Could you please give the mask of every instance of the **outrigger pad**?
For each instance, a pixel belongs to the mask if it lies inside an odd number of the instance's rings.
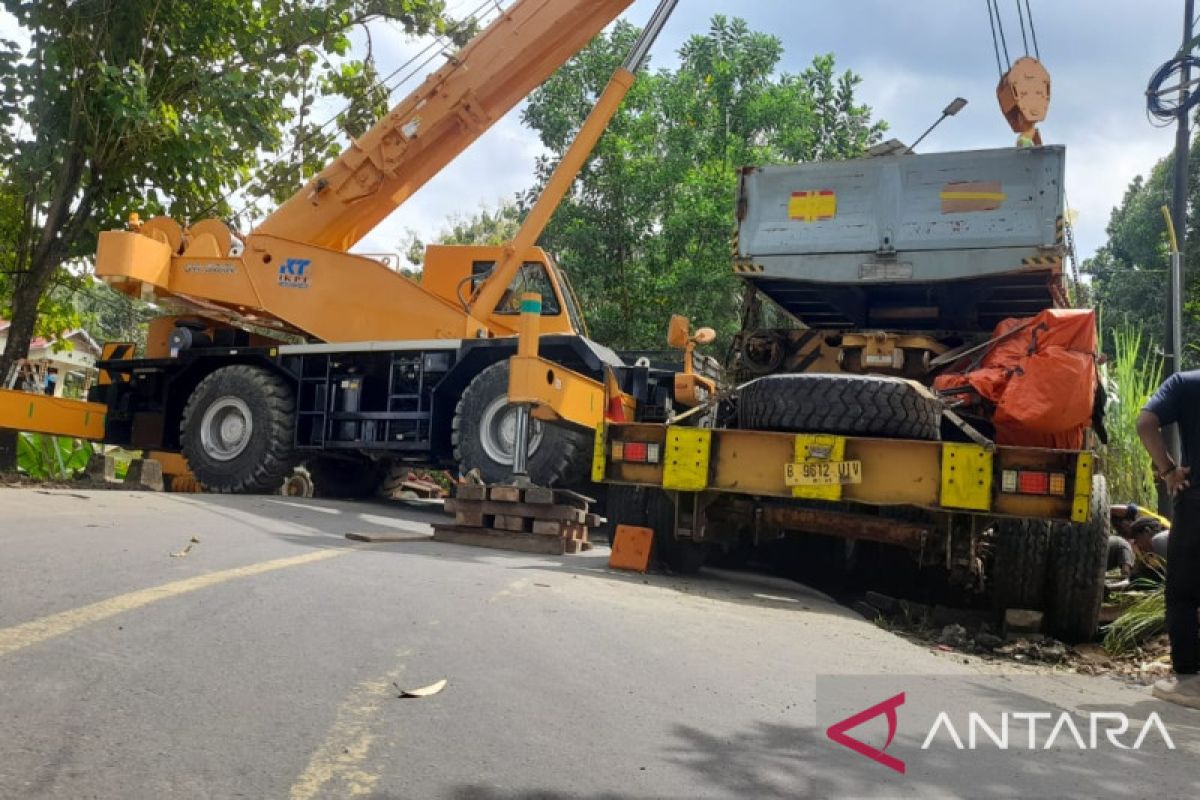
[[[649,568],[654,532],[652,528],[623,525],[617,525],[615,538],[608,564],[609,568],[634,571],[644,573]]]

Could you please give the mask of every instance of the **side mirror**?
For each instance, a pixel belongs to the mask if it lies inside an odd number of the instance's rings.
[[[683,349],[687,347],[690,339],[690,323],[688,319],[680,315],[672,315],[670,320],[667,341],[670,347],[678,349]]]

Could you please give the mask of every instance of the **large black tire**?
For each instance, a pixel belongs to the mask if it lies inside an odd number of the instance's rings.
[[[1050,533],[1050,575],[1045,627],[1050,634],[1068,643],[1087,641],[1093,637],[1097,629],[1104,594],[1108,539],[1111,533],[1107,484],[1104,476],[1094,476],[1089,521],[1085,523],[1052,523]]]
[[[739,419],[742,428],[751,429],[893,437],[930,440],[939,439],[942,405],[934,396],[905,380],[893,377],[838,374],[801,374],[768,375],[743,387],[740,394]]]
[[[506,360],[489,366],[475,377],[463,393],[458,403],[452,425],[452,440],[455,457],[463,474],[475,468],[485,484],[511,481],[513,448],[512,431],[514,410],[507,405],[509,368]],[[578,486],[584,483],[591,467],[592,436],[563,426],[531,420],[531,440],[527,466],[531,482],[543,486]]]
[[[294,393],[289,383],[279,376],[262,368],[245,365],[235,365],[218,369],[204,378],[192,393],[185,407],[180,424],[182,451],[193,474],[208,491],[226,493],[276,493],[296,462],[293,446],[295,409]]]
[[[991,577],[992,597],[997,607],[1003,609],[1012,608],[1042,610],[1045,606],[1050,543],[1049,525],[1046,521],[1029,519],[1002,519],[996,523]]]
[[[306,465],[313,482],[314,496],[324,498],[366,498],[373,497],[379,489],[386,475],[386,466],[360,456],[349,458],[341,458],[330,456],[318,456],[308,460]]]

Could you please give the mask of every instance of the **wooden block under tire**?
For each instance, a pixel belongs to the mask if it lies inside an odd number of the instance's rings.
[[[493,501],[498,502],[508,502],[517,503],[521,502],[522,496],[522,489],[517,487],[503,486],[494,486],[489,488],[488,493],[488,498]]]
[[[565,541],[559,538],[526,533],[509,532],[485,528],[469,528],[438,524],[434,524],[434,541],[547,555],[564,555],[566,547]]]
[[[517,532],[528,532],[530,521],[523,517],[506,515],[496,515],[494,519],[494,527],[501,530]]]
[[[555,502],[555,490],[541,487],[529,487],[524,490],[524,502],[532,504],[551,504]]]
[[[455,523],[458,525],[474,527],[488,527],[488,516],[479,511],[455,511]]]
[[[486,486],[479,484],[458,484],[455,488],[454,497],[463,500],[482,500],[486,499]]]
[[[558,536],[563,534],[565,523],[561,521],[553,520],[538,520],[536,519],[532,521],[532,532],[537,534],[546,535]]]

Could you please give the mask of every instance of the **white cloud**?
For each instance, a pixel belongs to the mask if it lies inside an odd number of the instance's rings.
[[[947,121],[921,146],[922,151],[1009,146],[1014,140],[995,103],[997,73],[985,4],[960,0],[924,0],[920,3],[885,0],[767,0],[736,4],[723,0],[691,0],[681,3],[652,54],[655,65],[672,65],[676,48],[690,35],[705,33],[712,15],[743,16],[754,30],[771,32],[780,38],[785,48],[784,70],[798,73],[819,53],[833,52],[840,67],[852,69],[864,77],[858,93],[891,128],[891,135],[911,142],[955,95],[971,101],[959,116]],[[1179,36],[1179,4],[1173,0],[1145,0],[1137,5],[1117,0],[1032,0],[1040,49],[1055,82],[1050,114],[1043,128],[1046,141],[1065,144],[1068,149],[1067,193],[1070,205],[1079,212],[1077,240],[1081,259],[1103,243],[1109,214],[1134,176],[1147,172],[1173,145],[1173,134],[1148,125],[1143,110],[1145,83],[1153,69],[1173,53]],[[394,246],[408,226],[435,235],[447,216],[510,196],[532,184],[534,159],[541,150],[534,133],[521,127],[515,113],[507,117],[379,227],[371,238],[372,247]],[[1014,58],[1023,51],[1014,9],[1006,7],[1009,53]],[[636,24],[645,22],[658,0],[637,0],[625,16]]]
[[[1013,140],[995,102],[996,67],[985,4],[974,0],[843,0],[763,0],[735,3],[726,0],[689,0],[680,4],[651,57],[655,65],[673,65],[675,49],[690,35],[706,33],[712,14],[744,17],[752,29],[778,35],[786,50],[782,69],[798,73],[818,54],[833,52],[840,67],[852,69],[864,77],[858,95],[892,126],[890,135],[912,142],[952,97],[963,96],[971,102],[958,117],[947,121],[921,146],[922,151],[1008,146]],[[1144,116],[1144,86],[1151,72],[1178,48],[1180,12],[1178,0],[1032,0],[1041,54],[1054,79],[1053,100],[1043,131],[1046,139],[1068,147],[1068,202],[1080,212],[1077,235],[1081,258],[1103,243],[1108,216],[1129,183],[1173,147],[1173,132],[1152,128]],[[510,113],[387,219],[361,244],[362,251],[393,251],[410,227],[428,238],[437,234],[448,217],[508,198],[532,185],[535,158],[542,150],[535,133],[520,126],[518,110]],[[384,75],[408,62],[427,44],[386,25],[373,30],[375,54]],[[636,0],[625,16],[636,24],[644,24],[658,0]],[[1020,55],[1020,34],[1011,4],[1006,6],[1010,56]],[[481,0],[451,0],[450,12],[463,15],[480,6]],[[0,11],[0,38],[18,33],[10,16]],[[404,88],[411,89],[442,62],[438,57]]]

